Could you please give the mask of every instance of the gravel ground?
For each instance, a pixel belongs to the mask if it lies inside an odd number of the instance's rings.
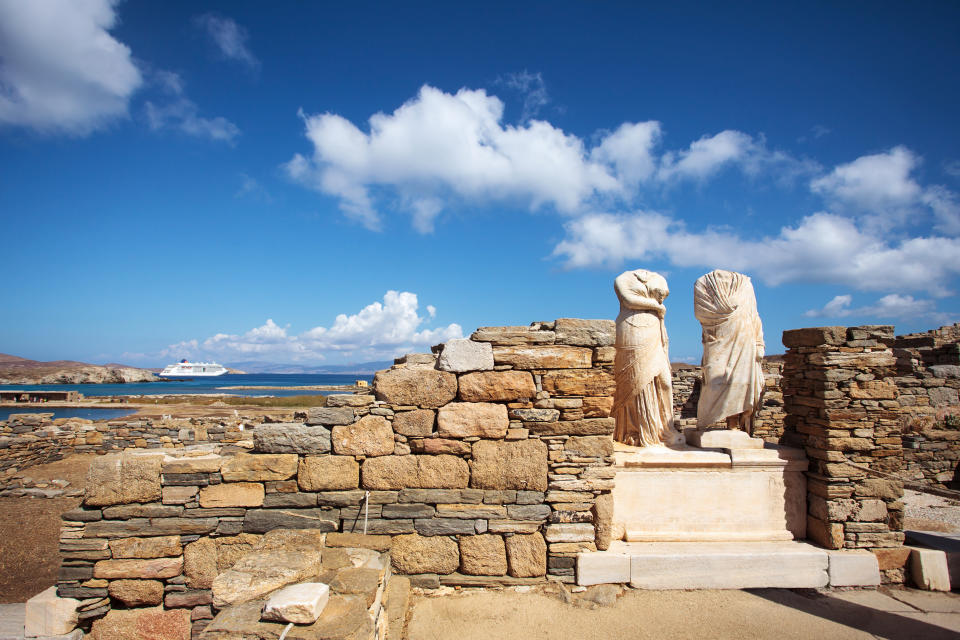
[[[960,501],[950,499],[934,495],[922,493],[906,489],[904,493],[905,521],[905,529],[915,529],[960,532]],[[935,523],[940,526],[932,526],[928,523]]]

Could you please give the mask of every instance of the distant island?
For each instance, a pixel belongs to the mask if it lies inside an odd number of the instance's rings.
[[[110,384],[140,382],[152,382],[160,380],[152,371],[118,364],[96,365],[82,362],[62,360],[45,362],[32,360],[7,354],[0,354],[0,384]]]

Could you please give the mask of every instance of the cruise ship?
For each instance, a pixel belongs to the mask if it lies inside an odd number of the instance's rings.
[[[164,377],[209,377],[222,375],[228,372],[222,365],[211,362],[196,362],[190,363],[186,358],[177,363],[169,365],[163,369],[159,376]]]

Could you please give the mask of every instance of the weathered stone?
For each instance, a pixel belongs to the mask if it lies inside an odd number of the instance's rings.
[[[547,567],[547,546],[540,532],[527,535],[513,535],[506,538],[506,550],[509,569],[509,575],[520,578],[545,576]]]
[[[587,347],[559,346],[499,346],[493,349],[494,360],[496,364],[510,365],[517,369],[529,370],[534,369],[562,369],[591,368],[593,351]]]
[[[201,538],[184,547],[184,573],[187,585],[193,588],[206,589],[210,587],[218,572],[217,563],[217,545],[213,538]]]
[[[495,371],[491,372],[476,372],[459,376],[459,393],[460,399],[466,402],[485,402],[514,401],[536,397],[536,389],[531,373],[524,371]]]
[[[455,572],[459,566],[459,550],[457,542],[445,536],[425,537],[418,534],[396,536],[393,540],[391,554],[393,567],[401,574],[420,574],[425,573],[448,574]]]
[[[451,339],[445,343],[437,361],[437,368],[443,371],[459,373],[473,371],[492,370],[494,366],[493,352],[490,344],[466,339]]]
[[[538,504],[532,505],[507,505],[507,514],[509,518],[517,520],[544,520],[549,517],[551,513],[550,505]]]
[[[198,494],[199,488],[194,486],[162,486],[161,501],[164,504],[179,505],[185,504],[193,499]]]
[[[437,419],[439,437],[460,438],[478,436],[484,438],[503,438],[509,425],[506,405],[482,402],[452,402],[439,409]]]
[[[296,492],[292,493],[278,493],[266,494],[262,506],[265,508],[297,508],[314,507],[318,506],[318,494],[306,492]]]
[[[358,533],[329,533],[326,537],[326,546],[329,548],[356,548],[369,549],[382,552],[390,550],[392,543],[392,538],[387,535],[366,535]]]
[[[262,619],[300,624],[311,624],[315,622],[329,601],[330,589],[328,584],[312,582],[288,586],[271,595],[263,607]]]
[[[375,396],[366,394],[331,394],[326,397],[326,407],[364,407],[370,405],[375,401]]]
[[[595,539],[596,545],[599,550],[607,550],[612,540],[613,496],[611,493],[605,493],[598,496],[595,500],[592,509],[595,532]]]
[[[613,441],[611,436],[586,436],[584,437],[571,437],[566,440],[564,444],[564,449],[575,455],[583,457],[604,457],[613,455]]]
[[[397,368],[376,372],[374,380],[374,386],[377,398],[391,404],[404,405],[414,405],[424,408],[436,408],[444,405],[454,399],[457,391],[457,376],[451,372],[414,368]]]
[[[80,601],[72,598],[57,597],[57,586],[52,586],[28,599],[25,605],[24,616],[24,626],[22,630],[27,636],[56,636],[70,633],[76,626],[78,619],[77,611]],[[11,628],[7,626],[7,631],[14,632]]]
[[[109,548],[114,559],[142,559],[179,556],[182,552],[182,548],[179,536],[160,536],[144,538],[139,537],[114,539],[109,541]]]
[[[156,580],[121,579],[110,581],[108,591],[110,597],[121,602],[128,607],[156,606],[163,602],[164,590],[163,582]]]
[[[414,528],[418,534],[425,536],[470,535],[478,533],[477,524],[486,522],[482,520],[470,520],[450,518],[424,518],[413,520]]]
[[[599,347],[610,346],[614,344],[616,334],[614,321],[603,319],[596,320],[563,318],[558,318],[555,325],[556,344],[592,347]]]
[[[352,424],[355,420],[355,413],[353,408],[349,407],[312,407],[308,409],[306,424],[311,425],[320,425],[331,426]]]
[[[410,437],[430,436],[433,432],[436,414],[435,411],[427,409],[420,409],[416,410],[397,412],[394,417],[393,426],[394,431],[399,434]]]
[[[259,483],[243,482],[231,482],[223,484],[207,486],[199,491],[199,502],[201,507],[206,508],[231,507],[257,507],[263,504],[265,494],[263,485]]]
[[[233,457],[225,459],[221,469],[223,480],[229,482],[252,481],[285,480],[294,476],[297,471],[298,456],[294,454],[250,454],[240,453]]]
[[[161,468],[161,472],[165,474],[180,474],[213,473],[218,472],[222,463],[224,458],[216,454],[208,454],[197,456],[187,456],[164,459]]]
[[[590,418],[577,420],[564,420],[548,423],[531,422],[525,424],[531,432],[541,435],[608,435],[613,433],[616,421],[612,418]]]
[[[164,606],[169,609],[180,608],[193,608],[199,606],[211,605],[212,601],[212,593],[208,590],[189,590],[187,591],[170,592],[165,594],[164,601]]]
[[[408,504],[400,504],[384,505],[382,509],[382,517],[390,519],[393,518],[430,518],[435,515],[436,510],[433,506],[425,504],[416,504],[410,503]]]
[[[91,506],[103,506],[119,504],[158,502],[161,497],[161,485],[160,476],[162,455],[107,454],[92,461],[87,474],[85,504]]]
[[[552,524],[547,526],[545,534],[545,538],[547,542],[555,543],[578,542],[594,542],[595,538],[594,525],[586,523],[574,523],[570,524]]]
[[[804,347],[811,347],[825,345],[842,345],[846,340],[847,327],[839,326],[826,327],[804,328],[784,331],[782,337],[782,341],[785,346],[789,348]]]
[[[137,518],[163,518],[176,517],[182,514],[184,508],[174,505],[165,505],[157,503],[151,503],[147,504],[134,504],[113,506],[104,508],[102,513],[105,518],[111,520],[127,520]]]
[[[543,390],[553,395],[588,396],[612,396],[615,390],[615,381],[612,373],[599,369],[570,369],[549,371],[544,374],[542,380]]]
[[[613,403],[613,396],[608,397],[586,397],[583,399],[582,410],[585,418],[609,417],[612,411]]]
[[[471,341],[486,342],[496,345],[553,344],[556,335],[550,330],[542,330],[537,326],[514,326],[492,327],[479,327],[471,336]]]
[[[299,487],[305,491],[323,491],[356,489],[359,485],[359,465],[353,458],[340,456],[305,456],[300,463],[297,479]]]
[[[380,456],[389,455],[394,452],[394,434],[389,422],[383,416],[369,415],[350,425],[332,427],[333,452],[339,455],[351,455]]]
[[[322,531],[335,531],[339,526],[339,510],[311,509],[280,509],[254,509],[248,510],[243,522],[242,530],[246,533],[263,533],[278,529],[316,529]]]
[[[508,489],[542,491],[547,490],[547,445],[540,440],[532,440],[501,442],[481,440],[473,444],[473,463],[470,483],[472,488],[500,490]]]
[[[319,454],[329,452],[331,447],[331,431],[322,426],[307,426],[301,423],[274,423],[257,426],[253,432],[254,451],[265,453],[282,454],[286,453],[307,454]]]
[[[460,572],[468,575],[504,575],[507,571],[507,560],[503,538],[499,535],[491,534],[464,536],[460,538],[460,553],[461,557]]]
[[[190,612],[184,609],[164,610],[161,606],[156,608],[120,609],[112,609],[102,618],[93,623],[90,636],[91,640],[190,640],[191,636]]]
[[[183,557],[174,558],[134,559],[114,559],[98,561],[94,566],[94,577],[108,579],[136,578],[143,579],[159,579],[170,578],[181,574],[183,566]]]
[[[363,487],[367,489],[387,489],[424,488],[449,489],[466,487],[469,483],[470,471],[466,461],[461,458],[449,455],[410,455],[406,456],[389,456],[366,459],[362,466],[362,477]]]
[[[492,504],[438,504],[436,510],[437,517],[444,518],[476,519],[505,518],[507,515],[506,507],[502,505]]]
[[[550,422],[557,421],[560,416],[560,411],[555,409],[545,408],[524,408],[520,409],[512,409],[509,413],[509,417],[526,422]]]
[[[459,456],[469,455],[471,451],[471,443],[460,440],[455,440],[438,438],[413,439],[409,444],[411,452],[415,453],[436,455],[441,454],[449,454]]]

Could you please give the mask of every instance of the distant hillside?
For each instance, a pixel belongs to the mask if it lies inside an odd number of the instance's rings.
[[[248,361],[244,362],[235,362],[225,365],[232,369],[239,369],[249,373],[274,374],[329,374],[352,375],[371,375],[377,371],[390,368],[392,361],[376,361],[338,365],[315,365],[288,363],[282,364]]]
[[[144,382],[158,380],[150,371],[118,364],[98,365],[74,361],[61,360],[57,361],[37,361],[7,354],[0,354],[0,384],[67,384]]]

